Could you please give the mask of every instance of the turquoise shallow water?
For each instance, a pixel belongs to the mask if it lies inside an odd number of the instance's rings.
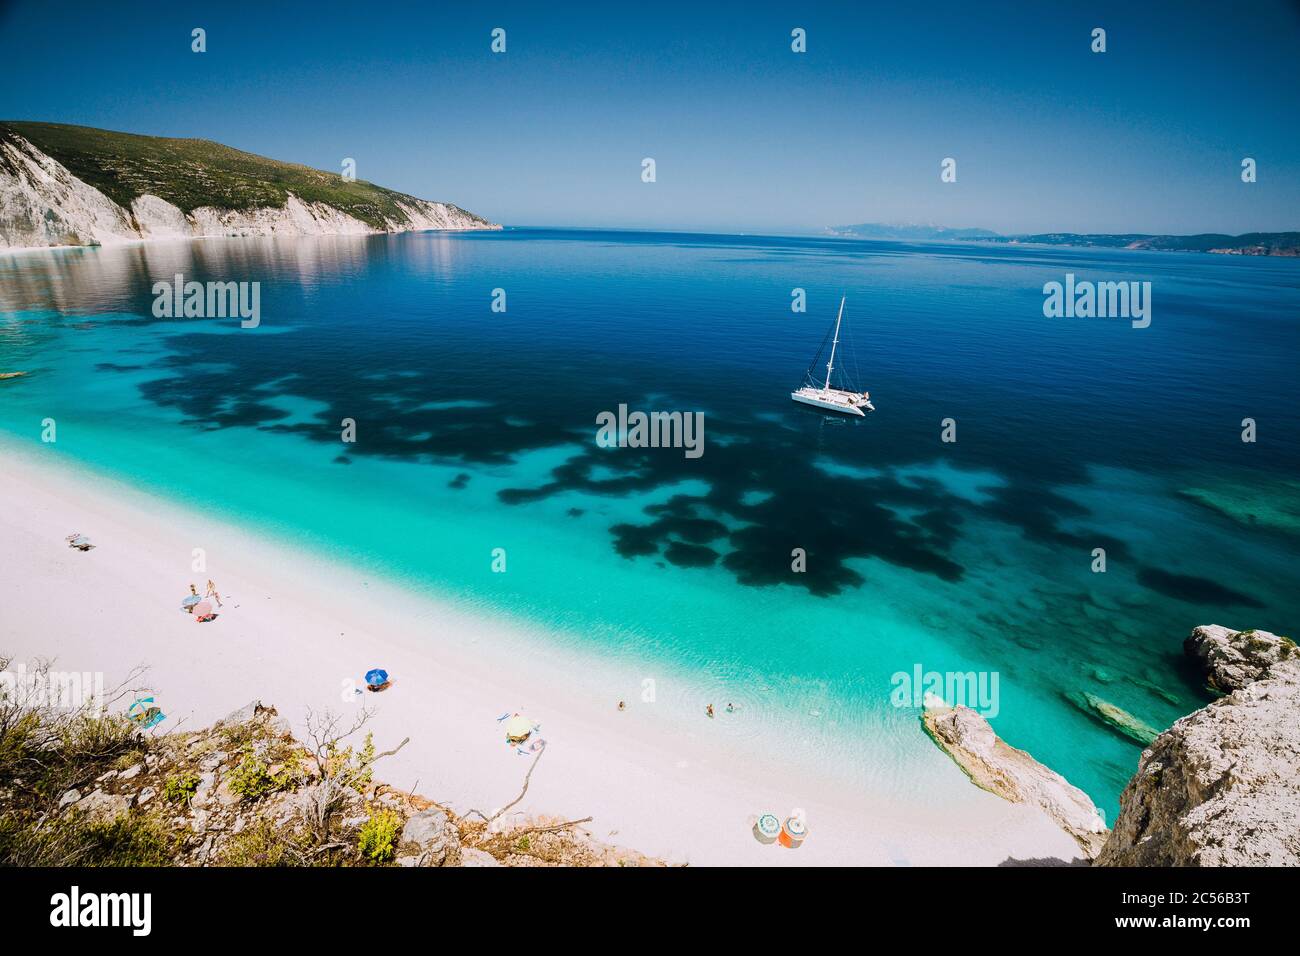
[[[1207,699],[1179,647],[1191,625],[1212,622],[1293,633],[1299,607],[1294,534],[1263,511],[1296,509],[1300,429],[1294,384],[1300,263],[1210,256],[860,243],[832,240],[513,230],[502,233],[288,241],[234,240],[27,255],[0,260],[0,371],[27,370],[28,376],[0,383],[0,430],[24,442],[394,578],[422,591],[537,626],[568,648],[696,675],[673,686],[687,707],[734,700],[745,709],[733,732],[748,737],[778,723],[795,727],[808,750],[864,763],[849,775],[905,790],[906,762],[887,755],[918,734],[915,709],[892,706],[890,675],[903,670],[997,672],[998,732],[1083,786],[1111,816],[1142,747],[1077,706],[1087,692],[1160,729]],[[844,294],[855,363],[879,410],[862,422],[824,418],[787,401]],[[1070,272],[1098,280],[1152,280],[1153,323],[1043,319],[1041,286]],[[223,319],[154,320],[150,284],[180,272],[193,279],[260,281],[263,324],[254,330]],[[596,447],[595,415],[618,407],[705,412],[705,454]],[[808,290],[809,314],[790,313],[791,288]],[[1240,442],[1241,419],[1257,419],[1260,441]],[[957,420],[958,442],[940,442],[940,420]],[[339,441],[342,418],[357,420],[357,443]],[[42,419],[57,421],[56,445],[41,445]],[[791,549],[807,550],[807,573],[791,573]],[[1107,573],[1091,573],[1093,548],[1107,549]],[[492,573],[492,549],[506,549],[508,572]],[[491,312],[492,289],[507,290],[508,311]]]

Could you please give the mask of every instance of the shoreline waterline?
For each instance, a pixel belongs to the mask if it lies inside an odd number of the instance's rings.
[[[50,462],[6,437],[0,443],[6,461],[3,496],[26,507],[5,510],[11,544],[2,559],[6,625],[3,650],[20,658],[58,657],[62,666],[123,676],[138,662],[151,666],[149,679],[171,721],[159,730],[201,726],[257,697],[274,706],[300,731],[307,708],[348,712],[339,688],[371,666],[386,666],[396,681],[384,695],[366,695],[378,744],[410,735],[413,743],[379,771],[381,778],[463,809],[508,801],[517,793],[526,762],[505,746],[494,719],[500,712],[524,707],[541,725],[549,746],[523,806],[531,813],[593,815],[592,835],[677,862],[758,865],[817,863],[997,863],[1009,857],[1071,856],[1073,842],[1041,815],[979,791],[915,729],[926,800],[901,800],[887,788],[858,790],[808,775],[808,767],[782,759],[780,739],[769,739],[770,759],[736,756],[746,746],[714,733],[722,721],[671,713],[673,676],[657,666],[662,703],[642,703],[636,670],[544,645],[545,637],[434,600],[327,558],[304,553],[64,462]],[[747,817],[764,809],[786,812],[803,807],[813,835],[797,853],[761,846],[748,834]],[[227,605],[217,621],[201,626],[175,608],[186,582],[214,577]],[[73,531],[89,534],[98,548],[85,554],[68,550],[62,538]],[[199,539],[207,546],[208,571],[190,572],[191,550]],[[627,699],[628,711],[616,712],[617,699]]]
[[[1151,259],[1167,307],[1148,330],[1042,319],[1042,280],[1065,271],[1132,278],[1128,259],[1113,254],[827,249],[825,242],[523,231],[158,245],[5,265],[0,305],[0,366],[29,372],[1,388],[0,429],[43,460],[71,460],[203,516],[337,564],[340,595],[390,582],[430,620],[429,605],[463,611],[470,625],[429,633],[402,619],[391,630],[424,658],[426,642],[582,697],[603,727],[618,699],[633,701],[661,737],[702,752],[669,761],[726,763],[760,784],[802,773],[817,791],[921,806],[949,789],[914,709],[890,700],[892,674],[958,673],[999,682],[989,717],[1001,738],[1067,777],[1113,819],[1142,745],[1099,717],[1088,696],[1163,728],[1206,702],[1199,677],[1177,651],[1185,629],[1202,620],[1287,632],[1296,612],[1287,527],[1291,379],[1277,358],[1293,348],[1294,331],[1269,318],[1293,299],[1292,269],[1266,263],[1217,268],[1174,253]],[[844,293],[860,330],[872,392],[888,399],[867,424],[828,421],[787,401],[792,357],[806,359]],[[254,330],[226,320],[153,317],[151,280],[182,274],[200,281],[240,276],[262,283],[263,322]],[[633,409],[688,409],[707,418],[707,454],[599,447],[595,416],[624,403]],[[1242,443],[1233,381],[1252,381],[1250,413],[1269,423],[1260,445]],[[1254,497],[1220,479],[1245,467],[1276,472],[1276,480]],[[806,315],[789,312],[791,273],[817,264]],[[484,291],[508,275],[510,311],[494,312]],[[959,442],[942,442],[938,422],[957,420]],[[644,679],[656,681],[656,704],[640,707]],[[173,555],[170,578],[200,540]],[[629,731],[625,749],[654,748]],[[1215,346],[1225,334],[1242,338],[1232,351]]]

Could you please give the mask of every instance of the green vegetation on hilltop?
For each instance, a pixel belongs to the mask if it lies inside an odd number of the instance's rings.
[[[360,180],[348,181],[340,175],[248,153],[207,140],[153,137],[71,125],[33,122],[0,122],[0,142],[16,133],[67,168],[71,173],[128,209],[135,198],[145,194],[155,195],[189,213],[202,206],[240,211],[263,207],[284,208],[290,191],[306,203],[323,202],[380,230],[409,220],[398,204],[420,202],[413,197]]]

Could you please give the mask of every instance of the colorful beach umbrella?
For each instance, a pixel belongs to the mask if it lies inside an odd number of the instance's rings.
[[[791,848],[798,848],[807,835],[806,823],[802,817],[791,816],[786,819],[782,825],[779,839],[782,845]]]
[[[777,815],[771,812],[763,812],[757,819],[753,828],[756,839],[761,843],[769,845],[777,840],[781,832],[781,823]]]
[[[165,716],[158,707],[154,705],[154,697],[138,698],[128,709],[128,717],[135,723],[144,729],[150,728],[164,720]]]
[[[386,670],[378,668],[374,668],[366,673],[365,677],[366,683],[372,687],[377,687],[382,686],[389,682],[389,676]]]
[[[202,601],[194,606],[193,612],[196,619],[201,622],[213,615],[213,609],[210,602]]]
[[[505,727],[507,739],[516,741],[525,739],[532,733],[533,727],[532,722],[521,714],[515,714],[506,722]]]

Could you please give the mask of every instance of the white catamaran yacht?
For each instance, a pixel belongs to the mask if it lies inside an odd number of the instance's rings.
[[[870,401],[868,393],[831,387],[831,382],[843,313],[845,299],[842,297],[835,325],[830,358],[826,366],[825,380],[819,385],[811,375],[825,346],[824,340],[805,376],[805,383],[790,395],[794,401],[828,411],[861,417],[865,415],[864,411],[874,411],[874,407]]]

